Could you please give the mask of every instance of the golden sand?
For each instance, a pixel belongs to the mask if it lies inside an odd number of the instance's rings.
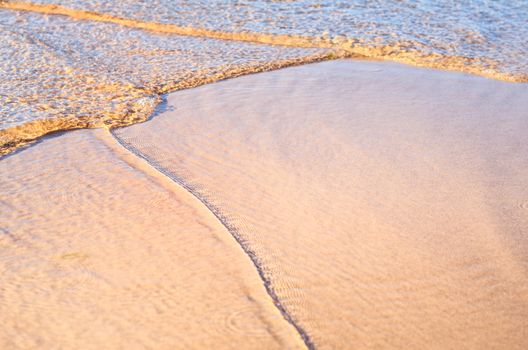
[[[497,348],[520,349],[528,347],[528,244],[524,233],[528,232],[528,117],[528,88],[467,75],[418,69],[389,63],[340,61],[298,67],[214,84],[169,95],[166,111],[148,122],[115,131],[119,140],[173,178],[179,179],[206,203],[219,212],[260,260],[278,298],[318,348]]]
[[[159,113],[147,122],[109,132],[105,130],[77,131],[51,138],[0,161],[0,223],[0,313],[3,319],[0,347],[125,348],[360,348],[444,349],[449,348],[525,349],[528,345],[528,155],[528,91],[525,86],[454,73],[427,70],[379,62],[335,61],[244,77],[171,94]]]
[[[221,349],[302,348],[303,342],[292,326],[285,321],[267,294],[254,267],[227,231],[209,211],[191,195],[122,149],[106,130],[86,130],[72,132],[43,141],[36,146],[2,160],[0,164],[0,223],[0,312],[2,323],[0,330],[0,349],[122,349],[194,349],[214,348]]]

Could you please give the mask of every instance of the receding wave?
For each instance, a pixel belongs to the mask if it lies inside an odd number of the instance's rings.
[[[424,49],[424,44],[403,37],[394,41],[377,43],[347,36],[310,35],[282,34],[245,30],[238,31],[206,28],[125,17],[103,11],[99,12],[47,3],[0,1],[0,27],[2,27],[0,47],[0,78],[11,83],[0,89],[0,155],[6,154],[52,131],[92,127],[121,127],[146,120],[154,110],[162,94],[180,89],[192,87],[228,78],[287,66],[337,58],[363,58],[389,60],[424,67],[458,71],[511,82],[528,82],[528,75],[524,72],[505,70],[501,61],[483,56],[454,55]]]
[[[172,91],[196,87],[202,85],[225,79],[232,78],[248,74],[273,70],[290,66],[321,61],[333,58],[334,54],[329,52],[324,54],[316,54],[311,56],[294,59],[288,59],[265,63],[246,66],[227,68],[219,72],[210,71],[199,74],[193,73],[177,82],[158,87],[152,95],[140,98],[127,105],[122,114],[113,114],[85,116],[62,116],[52,119],[42,119],[30,121],[14,127],[0,130],[0,156],[6,155],[19,148],[31,143],[40,137],[53,132],[70,130],[82,128],[112,128],[121,127],[145,121],[151,116],[160,101],[159,95]]]

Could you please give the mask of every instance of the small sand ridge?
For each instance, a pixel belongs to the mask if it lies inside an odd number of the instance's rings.
[[[251,263],[229,233],[207,209],[184,189],[120,146],[106,130],[80,130],[47,139],[24,151],[7,157],[0,162],[0,285],[0,313],[2,317],[0,348],[126,349],[201,349],[205,348],[236,349],[242,346],[251,349],[301,349],[305,347],[295,328],[286,322],[266,292]]]
[[[528,197],[527,87],[461,74],[427,70],[387,63],[343,60],[298,67],[217,83],[168,95],[166,108],[147,122],[113,130],[80,130],[49,139],[0,161],[0,246],[1,312],[5,321],[0,334],[0,347],[28,347],[62,343],[64,347],[173,347],[278,348],[492,348],[525,349],[527,345],[528,255],[526,201]]]
[[[258,273],[268,294],[277,308],[283,316],[285,320],[293,326],[297,331],[308,349],[316,349],[307,332],[299,325],[282,304],[274,289],[270,280],[264,272],[264,267],[257,255],[239,232],[236,226],[230,222],[228,218],[223,214],[221,210],[212,203],[194,186],[186,181],[182,178],[177,176],[163,167],[153,159],[142,153],[131,144],[124,141],[113,132],[112,133],[115,139],[121,146],[136,156],[144,160],[155,169],[185,189],[207,207],[211,212],[222,224],[238,243],[244,252],[252,262]]]
[[[308,335],[316,348],[439,348],[496,348],[523,349],[527,347],[526,324],[528,292],[528,245],[524,233],[528,228],[528,217],[522,205],[528,196],[527,87],[462,74],[420,69],[383,62],[333,61],[240,78],[175,93],[167,98],[168,111],[156,115],[148,122],[112,131],[115,136],[158,169],[187,188],[220,217],[255,262],[282,307]]]

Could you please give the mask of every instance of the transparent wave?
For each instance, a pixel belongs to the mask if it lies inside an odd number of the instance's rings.
[[[0,86],[0,154],[6,154],[52,131],[91,127],[118,127],[147,120],[158,104],[161,94],[240,75],[333,58],[352,57],[389,60],[425,67],[459,71],[512,82],[528,82],[527,43],[519,38],[526,26],[519,24],[528,12],[523,12],[523,5],[478,2],[455,8],[418,2],[413,5],[382,1],[378,4],[320,1],[243,1],[232,3],[199,0],[175,2],[163,0],[145,2],[128,0],[119,2],[83,0],[79,1],[53,0],[32,2],[0,1],[0,77],[5,83]],[[441,10],[443,14],[433,19],[432,14]]]

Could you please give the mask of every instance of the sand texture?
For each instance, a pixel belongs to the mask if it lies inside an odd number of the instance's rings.
[[[47,139],[35,146],[4,159],[0,163],[0,298],[0,349],[220,349],[303,348],[303,343],[295,329],[284,320],[265,291],[254,267],[219,221],[199,202],[187,192],[124,151],[106,130],[76,131]]]
[[[525,85],[500,82],[462,74],[413,68],[384,62],[335,61],[254,75],[171,94],[158,115],[148,122],[117,130],[114,135],[129,149],[174,180],[185,186],[221,217],[228,228],[256,258],[278,299],[302,331],[310,336],[306,344],[321,348],[422,348],[526,349],[528,345],[528,90]]]
[[[127,348],[219,348],[266,349],[270,348],[365,349],[528,349],[528,89],[526,85],[501,82],[468,75],[415,68],[392,63],[343,60],[303,66],[239,78],[170,94],[150,121],[119,129],[74,131],[51,137],[0,160],[0,348]]]

